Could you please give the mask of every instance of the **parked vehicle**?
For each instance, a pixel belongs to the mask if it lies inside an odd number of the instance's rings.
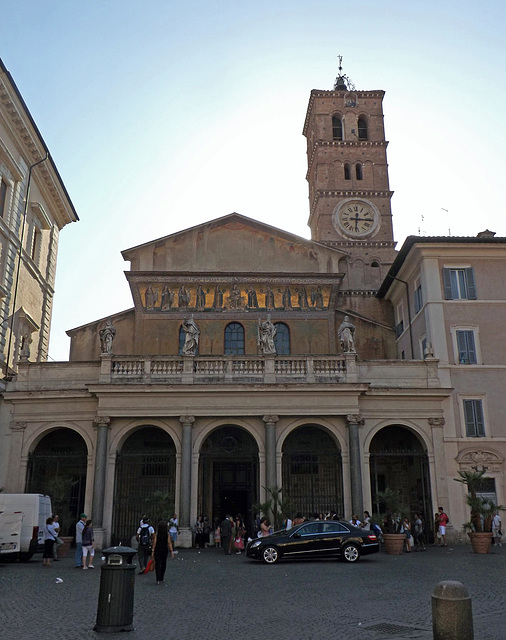
[[[3,512],[0,515],[0,556],[6,555],[6,554],[19,553],[21,542],[21,531],[23,518],[23,514],[20,512],[15,513]]]
[[[340,521],[312,521],[298,525],[288,530],[278,531],[269,536],[255,539],[248,543],[246,553],[248,557],[261,560],[267,564],[274,564],[282,558],[325,557],[338,557],[346,562],[353,563],[359,560],[360,556],[379,552],[379,543],[375,534],[369,530],[354,527],[348,523]]]
[[[0,514],[5,513],[15,513],[22,514],[22,519],[19,549],[16,551],[19,555],[19,559],[23,561],[28,560],[32,557],[34,553],[43,552],[44,540],[44,528],[46,521],[52,514],[51,500],[49,496],[38,494],[18,494],[0,493]]]

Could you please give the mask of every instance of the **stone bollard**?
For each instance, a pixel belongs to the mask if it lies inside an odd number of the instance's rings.
[[[434,640],[474,640],[471,598],[465,586],[460,581],[441,581],[434,589],[432,596],[432,606],[433,636]]]

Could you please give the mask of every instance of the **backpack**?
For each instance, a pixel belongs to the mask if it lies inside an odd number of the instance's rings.
[[[141,529],[139,539],[139,543],[144,546],[149,546],[150,543],[150,539],[149,526],[142,526]]]

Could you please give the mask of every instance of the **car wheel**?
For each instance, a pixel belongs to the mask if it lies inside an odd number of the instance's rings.
[[[360,554],[358,547],[353,544],[348,544],[344,546],[341,552],[341,557],[343,561],[351,563],[358,561]]]
[[[269,564],[274,564],[278,561],[280,556],[277,548],[273,546],[266,546],[262,551],[262,559],[264,563]]]

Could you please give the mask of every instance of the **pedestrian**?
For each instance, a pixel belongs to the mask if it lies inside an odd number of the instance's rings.
[[[492,523],[493,544],[502,547],[501,539],[502,537],[502,532],[501,528],[502,526],[502,522],[500,517],[498,511],[495,511],[493,516]]]
[[[438,508],[439,514],[439,531],[440,537],[443,543],[443,546],[447,547],[446,538],[446,528],[449,521],[449,518],[444,511],[442,506]]]
[[[175,548],[179,531],[177,514],[174,514],[172,518],[170,519],[168,524],[169,526],[169,530],[172,540],[173,549],[174,548]]]
[[[361,521],[359,520],[357,515],[353,515],[350,521],[348,522],[353,526],[359,528],[361,527]]]
[[[83,530],[82,535],[82,551],[83,555],[82,560],[83,569],[85,570],[89,568],[94,569],[93,561],[94,557],[94,533],[92,525],[92,520],[88,519]],[[87,558],[89,554],[89,563],[87,566]]]
[[[366,529],[370,529],[371,525],[371,521],[370,514],[368,511],[364,511],[364,519],[362,523],[362,528]]]
[[[59,561],[58,555],[58,551],[60,547],[64,544],[63,540],[60,538],[61,526],[59,520],[59,515],[53,515],[53,526],[57,535],[55,543],[53,547],[53,561]]]
[[[439,512],[434,513],[434,545],[435,545],[439,546],[439,542],[441,534],[440,535],[439,526]]]
[[[234,546],[236,550],[236,555],[240,555],[244,547],[244,540],[245,530],[241,515],[236,516],[236,517],[233,529]]]
[[[411,532],[411,525],[409,521],[408,517],[404,517],[402,521],[401,526],[400,532],[405,534],[406,552],[411,552],[411,548],[413,545],[413,540]]]
[[[232,536],[232,524],[229,513],[222,522],[220,526],[220,532],[221,540],[225,555],[230,555],[231,553],[230,548]]]
[[[75,564],[75,568],[82,569],[82,533],[86,524],[87,518],[87,514],[81,513],[79,521],[76,524],[76,539]]]
[[[220,526],[219,525],[217,520],[216,523],[214,530],[214,542],[215,548],[219,548],[221,544]]]
[[[53,549],[57,536],[57,534],[53,525],[53,517],[47,518],[44,530],[44,539],[43,562],[42,566],[46,566],[50,567],[52,565],[53,553]]]
[[[171,558],[173,558],[174,554],[172,545],[171,536],[168,529],[167,523],[160,521],[157,526],[157,530],[154,536],[152,544],[152,552],[151,556],[155,563],[156,584],[158,585],[164,582],[168,553],[169,549],[171,553]]]
[[[270,523],[267,517],[263,516],[260,521],[260,525],[261,537],[265,537],[270,535],[271,531]]]
[[[423,521],[420,514],[414,514],[414,540],[416,545],[413,551],[426,551],[424,531]]]
[[[295,526],[303,523],[305,520],[302,514],[303,513],[298,512],[293,520],[293,526]]]
[[[195,525],[195,547],[200,548],[205,547],[204,540],[204,528],[202,516],[198,516]]]
[[[139,574],[144,573],[149,559],[151,555],[151,550],[152,540],[155,532],[153,527],[150,525],[150,521],[148,517],[144,516],[141,522],[141,524],[137,531],[136,538],[138,542],[138,557],[140,570]]]

